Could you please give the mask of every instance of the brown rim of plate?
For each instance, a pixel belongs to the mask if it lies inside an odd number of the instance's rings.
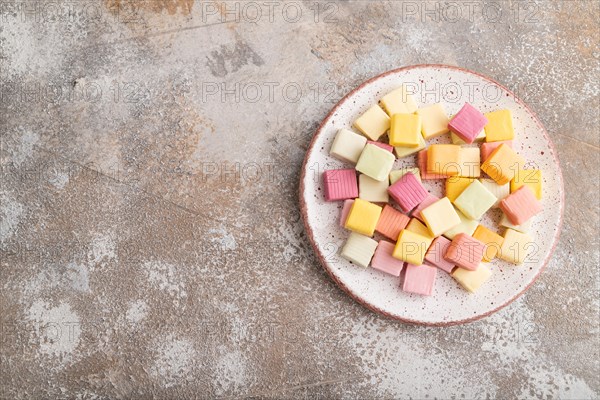
[[[528,290],[538,278],[546,267],[552,256],[559,241],[564,215],[564,185],[561,168],[556,149],[546,130],[537,116],[530,107],[505,86],[490,78],[481,74],[464,68],[441,64],[418,64],[387,71],[364,82],[346,95],[333,107],[320,124],[312,138],[303,161],[299,189],[299,196],[300,208],[304,226],[313,249],[318,258],[321,265],[333,281],[353,299],[370,310],[395,320],[425,326],[449,326],[462,324],[475,321],[488,316],[507,306]],[[503,304],[486,313],[457,321],[433,323],[400,317],[389,313],[361,299],[359,295],[353,292],[333,274],[322,255],[317,248],[312,229],[308,224],[307,207],[304,196],[305,192],[304,181],[306,173],[306,163],[316,141],[324,126],[341,105],[352,95],[374,81],[395,73],[417,68],[444,68],[473,74],[498,86],[508,93],[532,115],[535,122],[541,130],[550,147],[560,174],[560,193],[561,199],[560,216],[557,233],[554,239],[551,249],[538,272],[527,286]]]

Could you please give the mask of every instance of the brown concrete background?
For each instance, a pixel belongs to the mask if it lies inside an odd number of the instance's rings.
[[[590,1],[415,2],[195,2],[187,0],[78,2],[0,3],[1,153],[0,227],[1,253],[1,398],[341,398],[597,398],[600,390],[598,259],[599,2]],[[382,318],[355,303],[332,283],[317,263],[304,234],[297,205],[297,186],[302,159],[314,129],[336,101],[364,80],[392,68],[419,63],[444,63],[472,69],[500,81],[526,100],[545,124],[558,150],[566,183],[566,212],[561,241],[548,268],[526,295],[493,316],[468,325],[437,329],[406,325]]]

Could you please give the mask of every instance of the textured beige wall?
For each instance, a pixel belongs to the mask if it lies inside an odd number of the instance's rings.
[[[296,398],[597,398],[600,391],[598,257],[599,2],[595,1],[454,2],[380,1],[327,2],[297,1],[268,3],[159,1],[132,4],[123,0],[76,2],[0,3],[1,153],[0,215],[1,265],[0,319],[2,323],[0,389],[1,398],[235,397]],[[517,92],[539,114],[558,149],[566,184],[566,212],[561,241],[548,268],[526,295],[493,316],[472,324],[441,329],[405,325],[377,316],[352,301],[330,281],[316,261],[304,233],[297,205],[297,187],[302,158],[316,126],[336,101],[365,79],[394,68],[417,63],[442,63],[466,67],[490,76]]]

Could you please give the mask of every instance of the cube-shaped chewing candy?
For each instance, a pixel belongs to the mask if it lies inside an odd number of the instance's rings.
[[[482,260],[485,247],[483,243],[466,234],[462,233],[457,235],[456,235],[452,242],[448,247],[444,257],[447,261],[451,262],[462,268],[470,270],[474,270],[478,267]]]
[[[423,222],[424,222],[424,220],[421,214],[421,211],[428,207],[439,200],[440,200],[437,196],[430,194],[428,194],[426,198],[414,209],[411,212],[411,216]]]
[[[450,133],[452,144],[461,145],[468,144],[458,136],[452,132],[450,132]],[[474,142],[480,142],[485,140],[485,131],[483,128],[480,133],[475,137]]]
[[[427,226],[416,218],[411,218],[405,229],[414,233],[418,234],[427,239],[427,247],[430,246],[435,237],[431,232]]]
[[[408,212],[414,208],[427,197],[428,193],[420,181],[411,173],[407,173],[387,189],[389,194],[397,203],[403,212]]]
[[[376,141],[390,128],[390,118],[378,105],[374,105],[363,114],[354,122],[354,126],[361,132],[371,140]]]
[[[497,200],[496,197],[477,180],[475,180],[455,199],[454,204],[467,218],[474,220],[480,219],[483,215],[486,212],[494,205]]]
[[[332,144],[329,154],[338,159],[355,164],[358,160],[368,140],[363,136],[346,129],[341,128],[338,132]]]
[[[388,238],[394,241],[397,241],[399,233],[404,229],[405,229],[410,220],[407,216],[389,205],[385,205],[376,226],[376,231]]]
[[[327,170],[323,172],[324,196],[326,201],[335,201],[349,199],[358,197],[358,188],[356,176],[354,169],[339,169],[337,170]]]
[[[376,180],[380,181],[387,180],[394,163],[395,159],[394,155],[388,151],[372,144],[366,144],[356,165],[356,170]]]
[[[473,142],[483,129],[488,122],[487,118],[478,110],[468,103],[465,103],[456,115],[448,122],[448,128],[465,142],[469,144]]]
[[[510,188],[508,183],[503,185],[497,184],[494,180],[487,178],[481,178],[480,180],[481,184],[493,194],[497,199],[493,206],[494,207],[498,207],[500,201],[506,197],[510,194]]]
[[[394,183],[407,173],[413,173],[418,180],[421,181],[420,173],[420,169],[416,167],[412,167],[414,168],[402,168],[398,170],[392,170],[389,175],[390,185],[394,184]]]
[[[395,246],[394,244],[384,240],[380,240],[374,255],[371,262],[371,267],[391,275],[396,276],[400,276],[401,271],[404,265],[404,262],[392,256]]]
[[[451,243],[451,241],[443,236],[439,236],[433,241],[428,250],[425,256],[425,261],[436,267],[441,269],[450,274],[455,266],[452,262],[448,261],[443,257],[448,247]]]
[[[325,201],[343,200],[339,224],[352,231],[341,252],[342,257],[364,267],[368,266],[394,276],[399,276],[406,262],[406,271],[402,286],[405,291],[427,295],[432,294],[437,268],[451,273],[455,280],[467,290],[473,292],[492,275],[489,267],[482,263],[498,258],[517,264],[523,263],[534,244],[526,233],[533,216],[542,211],[542,176],[540,170],[525,170],[525,159],[513,150],[514,130],[511,111],[499,110],[484,115],[467,102],[450,120],[441,103],[419,109],[404,86],[382,97],[380,104],[371,107],[355,121],[354,125],[364,136],[347,129],[339,129],[331,146],[330,155],[343,161],[356,164],[354,169],[327,170],[323,172]],[[503,212],[499,225],[507,227],[503,237],[477,222],[491,207],[497,205]],[[427,192],[420,179],[446,179],[446,196],[440,199]],[[392,171],[395,158],[417,153],[418,168],[404,168]],[[450,132],[452,144],[433,144],[426,149],[426,140]],[[404,213],[411,213],[411,218],[387,204],[383,208],[374,203],[388,203],[390,195]],[[375,231],[396,243],[383,240],[378,244],[372,237]],[[481,147],[467,145],[485,139]],[[481,170],[492,179],[480,178]],[[386,144],[378,141],[384,135]]]
[[[391,123],[389,135],[389,144],[393,146],[412,147],[418,147],[420,143],[419,137],[421,136],[421,116],[414,114],[393,114],[391,117]]]
[[[428,139],[448,133],[449,131],[448,125],[449,119],[445,110],[441,102],[433,105],[421,108],[416,111],[417,115],[421,116],[422,122],[422,134],[425,139]]]
[[[481,175],[480,164],[480,153],[478,147],[461,147],[459,153],[459,171],[458,175],[464,177],[478,177]]]
[[[356,165],[354,169],[325,170],[323,174],[325,201],[343,200],[339,224],[351,232],[340,254],[344,258],[360,266],[373,268],[394,276],[406,275],[401,284],[405,292],[432,295],[437,268],[450,273],[457,282],[470,292],[476,291],[492,274],[486,263],[498,258],[516,264],[524,263],[535,244],[525,232],[530,227],[533,216],[542,211],[542,172],[536,169],[526,169],[525,160],[512,147],[515,134],[510,110],[498,110],[485,115],[466,102],[457,114],[449,118],[441,103],[419,109],[404,86],[389,93],[355,120],[353,125],[362,135],[347,129],[339,129],[331,145],[330,156]],[[503,214],[499,225],[507,227],[504,237],[477,222],[493,206],[499,206]],[[446,179],[446,196],[441,199],[425,190],[422,179]],[[418,167],[402,168],[392,171],[395,159],[417,153]],[[426,140],[450,132],[452,144],[433,143],[427,148]],[[378,244],[372,237],[377,232],[393,242],[381,240]],[[402,212],[388,204],[390,196]],[[481,146],[469,145],[486,139]],[[480,177],[482,171],[492,179]]]
[[[475,231],[472,236],[481,242],[485,244],[485,250],[483,256],[483,262],[489,262],[494,259],[500,250],[503,242],[504,241],[503,237],[494,232],[482,225],[478,225],[477,229]]]
[[[425,254],[431,242],[431,239],[405,229],[400,232],[393,254],[393,257],[411,264],[417,265],[421,265],[423,262]]]
[[[460,219],[451,203],[447,197],[443,197],[443,198],[432,204],[426,208],[420,213],[429,230],[433,236],[439,236],[460,224]]]
[[[422,295],[429,296],[432,294],[435,282],[437,272],[436,268],[426,265],[414,265],[407,263],[402,290],[406,292]]]
[[[443,233],[444,236],[451,240],[457,235],[461,233],[464,233],[468,235],[472,235],[476,229],[477,225],[478,225],[478,221],[467,218],[464,214],[457,209],[455,210],[459,217],[461,222],[457,226]]]
[[[516,191],[512,193],[504,199],[500,201],[499,207],[504,213],[512,224],[516,225],[520,225],[528,221],[532,217],[542,211],[543,207],[541,202],[537,200],[534,194],[528,186],[522,186]]]
[[[475,180],[475,178],[454,176],[452,177],[448,177],[445,182],[445,193],[447,198],[452,202]]]
[[[531,218],[524,223],[520,225],[516,225],[511,223],[507,216],[503,213],[499,223],[501,226],[515,230],[524,233],[528,233],[531,228],[531,224],[533,220],[533,218]]]
[[[368,236],[373,236],[374,232],[382,210],[381,207],[364,200],[357,198],[352,205],[345,223],[345,228],[358,233]]]
[[[395,114],[400,113],[413,114],[417,110],[417,106],[413,98],[403,85],[382,97],[380,101],[385,111],[391,116]]]
[[[532,191],[535,195],[538,200],[541,200],[542,196],[542,171],[538,169],[524,169],[522,170],[518,170],[513,178],[510,183],[510,191],[514,192],[524,185],[528,186]]]
[[[485,264],[481,264],[474,270],[469,270],[461,268],[457,268],[452,274],[453,278],[466,290],[473,293],[479,289],[483,283],[485,283],[491,277],[492,273],[489,267]]]
[[[387,151],[392,152],[393,152],[394,148],[394,147],[388,144],[376,141],[367,140],[367,144],[371,144],[381,148]]]
[[[419,169],[421,173],[421,179],[425,180],[438,179],[444,179],[448,176],[437,174],[431,174],[427,172],[427,162],[428,158],[427,153],[427,149],[425,149],[418,152],[418,160]]]
[[[482,143],[480,148],[481,162],[485,162],[487,159],[495,149],[499,147],[500,145],[505,144],[510,147],[513,148],[513,141],[511,140],[509,141],[504,141],[490,142]]]
[[[342,209],[340,214],[340,218],[339,225],[343,228],[345,227],[345,223],[353,203],[354,203],[354,199],[348,199],[344,201]]]
[[[484,114],[488,121],[485,127],[486,139],[487,142],[492,142],[510,140],[514,140],[514,131],[511,111],[507,109],[504,109]]]
[[[505,144],[502,144],[494,150],[481,166],[481,170],[491,177],[497,183],[501,185],[508,183],[514,176],[516,171],[523,168],[525,160],[510,147]]]
[[[525,233],[522,233],[509,228],[505,231],[504,238],[498,257],[508,262],[519,265],[523,263],[526,259],[528,254],[531,249],[536,249],[536,245],[532,241],[531,237]]]
[[[427,173],[448,176],[458,175],[460,166],[460,153],[461,147],[456,145],[446,144],[432,144],[427,150]]]
[[[387,180],[382,181],[378,181],[373,179],[366,175],[362,174],[359,177],[359,198],[372,202],[388,203],[389,197],[387,190],[389,185]]]
[[[373,256],[378,244],[377,242],[371,238],[358,233],[352,232],[349,236],[340,254],[345,259],[365,268],[368,266]]]
[[[413,147],[401,146],[394,147],[394,151],[396,155],[398,158],[402,158],[416,153],[424,149],[425,149],[426,145],[425,139],[421,136],[419,139],[419,144],[417,147]]]

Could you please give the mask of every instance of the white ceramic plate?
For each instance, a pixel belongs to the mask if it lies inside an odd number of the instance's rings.
[[[343,98],[326,117],[313,137],[304,161],[300,185],[300,205],[307,233],[320,262],[335,282],[352,297],[368,308],[392,318],[408,322],[431,325],[447,325],[463,323],[484,317],[507,305],[521,294],[534,282],[546,265],[557,243],[561,226],[564,200],[562,175],[555,149],[543,126],[531,110],[509,90],[491,79],[467,70],[443,65],[419,65],[389,71],[366,82]],[[428,297],[402,292],[399,279],[370,268],[363,268],[350,263],[338,255],[350,233],[339,226],[339,216],[343,202],[324,202],[321,172],[327,169],[348,168],[354,167],[329,156],[330,146],[339,128],[351,128],[354,120],[384,95],[403,84],[417,93],[413,96],[419,107],[441,101],[451,116],[467,101],[483,112],[506,108],[512,110],[516,134],[514,147],[530,164],[531,168],[540,168],[543,173],[543,197],[544,211],[535,217],[530,232],[537,246],[531,251],[524,264],[517,266],[498,260],[491,262],[492,276],[474,295],[465,291],[446,273],[439,269],[433,295]],[[499,226],[500,211],[492,208],[480,222],[502,234],[504,229]],[[434,195],[442,196],[442,180],[423,181],[427,189]],[[416,166],[416,156],[409,156],[396,161],[394,168]],[[448,134],[427,144],[451,142]]]

